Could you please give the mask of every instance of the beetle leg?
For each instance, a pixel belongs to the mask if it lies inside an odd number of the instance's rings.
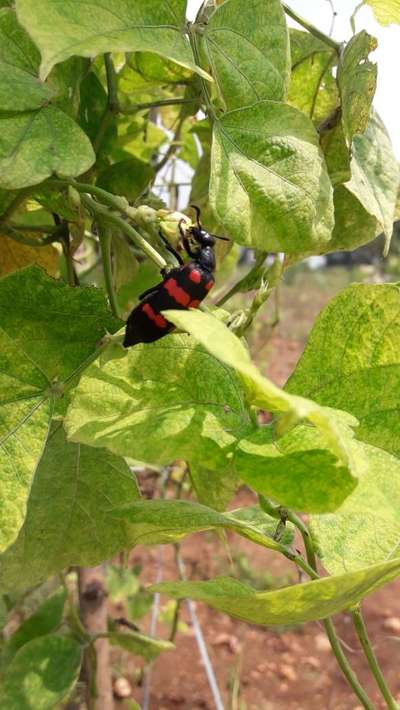
[[[146,290],[146,291],[139,295],[139,300],[143,300],[144,298],[152,293],[156,292],[159,289],[160,285],[160,284],[157,285],[152,287]]]
[[[187,237],[185,236],[184,235],[182,239],[183,245],[187,253],[191,258],[196,259],[198,255],[197,253],[193,251],[190,245],[190,243]]]
[[[169,243],[162,233],[160,229],[159,231],[159,235],[163,242],[165,247],[175,258],[178,262],[181,267],[184,263],[181,256],[180,255]],[[182,235],[181,227],[179,223],[179,229]],[[161,270],[162,274],[163,270]]]

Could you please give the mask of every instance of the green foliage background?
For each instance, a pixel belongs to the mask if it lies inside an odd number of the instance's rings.
[[[328,576],[274,592],[258,592],[234,579],[166,583],[156,588],[175,598],[191,597],[252,623],[279,624],[324,619],[355,604],[400,573],[399,329],[400,291],[396,284],[350,286],[325,308],[315,324],[306,349],[284,390],[257,371],[242,336],[286,268],[307,256],[357,248],[383,232],[389,249],[399,184],[399,171],[385,127],[372,106],[378,70],[370,56],[377,42],[362,30],[344,48],[309,26],[288,31],[285,9],[279,0],[227,0],[214,8],[207,5],[192,26],[185,21],[185,0],[111,0],[105,5],[53,0],[18,0],[0,3],[0,391],[0,591],[7,596],[39,584],[68,567],[94,565],[137,543],[166,545],[196,531],[226,529],[299,562],[292,548],[293,526],[277,539],[273,504],[311,515],[310,532]],[[155,283],[159,269],[172,261],[158,231],[176,246],[181,215],[169,212],[152,190],[158,173],[174,154],[194,169],[190,200],[201,206],[205,225],[228,236],[235,248],[218,247],[217,284],[225,288],[235,269],[240,244],[255,250],[256,268],[233,290],[254,293],[251,309],[233,316],[216,307],[210,312],[169,311],[166,316],[183,332],[125,351],[118,334],[139,293]],[[59,590],[3,645],[1,707],[51,708],[67,698],[78,676],[86,638],[79,627],[62,626],[65,592]],[[162,467],[182,458],[189,464],[197,501],[143,500],[128,462],[135,460]],[[111,628],[110,642],[150,660],[172,644]],[[224,512],[240,482],[273,502],[269,512],[260,507]],[[397,2],[367,0],[381,23],[400,22]],[[264,265],[267,252],[285,254],[278,277]],[[260,428],[256,417],[260,408],[271,413],[272,423]]]

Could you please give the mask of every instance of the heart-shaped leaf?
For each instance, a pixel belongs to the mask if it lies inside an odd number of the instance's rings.
[[[212,70],[212,74],[223,102],[228,110],[250,105],[261,99],[280,101],[285,99],[289,75],[289,59],[288,34],[283,10],[279,0],[270,0],[267,4],[262,0],[250,0],[244,13],[242,0],[227,0],[218,6],[208,20],[202,38],[203,45]]]
[[[29,33],[39,48],[42,56],[41,77],[46,78],[53,66],[73,55],[91,57],[108,52],[148,51],[160,54],[207,77],[207,74],[195,65],[188,37],[185,31],[185,0],[154,0],[150,3],[146,0],[110,0],[104,5],[100,5],[94,0],[88,0],[84,3],[74,2],[63,6],[56,0],[41,0],[39,5],[33,0],[17,0],[17,12],[19,21]]]
[[[242,245],[268,251],[294,253],[314,252],[330,241],[333,224],[333,211],[332,188],[319,146],[318,136],[311,121],[302,113],[289,105],[268,101],[261,101],[248,107],[228,112],[215,122],[211,163],[212,167],[210,183],[210,203],[219,222],[226,228],[233,239]]]

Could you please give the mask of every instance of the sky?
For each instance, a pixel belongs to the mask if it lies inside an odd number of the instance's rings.
[[[380,26],[374,19],[372,11],[369,7],[363,6],[356,15],[356,31],[364,29],[378,39],[378,49],[369,56],[378,63],[378,81],[374,104],[386,126],[392,141],[395,155],[400,161],[400,26],[394,25],[387,27]],[[286,4],[321,30],[328,34],[332,18],[332,12],[329,0],[286,0]],[[338,41],[345,41],[351,38],[352,34],[349,19],[359,0],[331,0],[337,13],[332,37]],[[188,0],[188,16],[190,20],[194,19],[197,11],[201,4],[201,0]],[[288,23],[291,27],[297,25],[288,17]]]

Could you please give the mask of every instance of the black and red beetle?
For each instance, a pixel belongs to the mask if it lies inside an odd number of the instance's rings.
[[[169,309],[180,309],[197,308],[213,286],[215,281],[213,275],[216,265],[214,250],[215,236],[205,231],[200,222],[200,210],[194,206],[197,216],[197,223],[185,231],[179,226],[183,247],[192,260],[185,264],[179,254],[171,246],[167,245],[168,250],[173,253],[180,266],[172,269],[167,272],[162,269],[163,281],[149,289],[139,296],[140,301],[128,317],[123,345],[129,347],[142,342],[147,343],[153,342],[163,337],[172,331],[175,326],[166,320],[160,312]],[[196,245],[191,245],[191,239]]]

